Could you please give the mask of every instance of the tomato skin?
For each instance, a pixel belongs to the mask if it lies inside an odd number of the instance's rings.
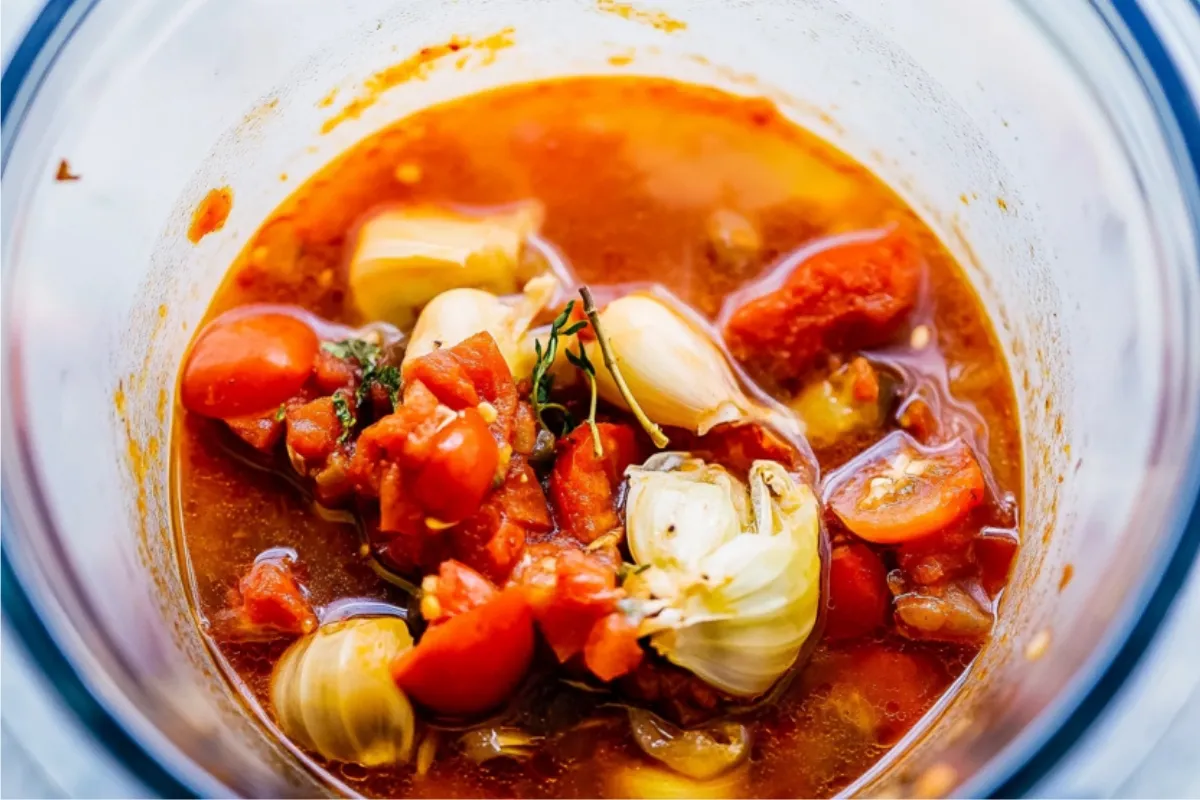
[[[616,604],[625,594],[618,588],[615,569],[595,554],[576,549],[568,541],[538,543],[529,549],[521,571],[513,578],[526,587],[536,620],[544,638],[560,662],[565,662],[584,650],[593,625],[616,609]]]
[[[255,563],[251,569],[238,583],[242,604],[242,619],[249,628],[294,635],[307,634],[317,629],[318,619],[287,564],[267,560]]]
[[[290,408],[286,412],[287,431],[286,436],[287,445],[301,458],[314,463],[323,462],[334,450],[342,433],[342,424],[336,414],[333,397],[322,397],[308,403]],[[353,409],[354,397],[350,396],[347,401]]]
[[[427,576],[422,584],[422,613],[430,623],[443,621],[482,606],[492,600],[499,593],[494,585],[478,572],[457,561],[450,559],[442,562],[436,575]]]
[[[243,312],[219,317],[208,324],[193,344],[183,370],[181,388],[181,401],[188,411],[208,417],[221,419],[246,415],[277,407],[298,392],[311,375],[319,344],[316,334],[303,321],[285,314],[269,312],[248,314]]]
[[[223,421],[236,435],[252,447],[267,454],[272,451],[284,432],[285,426],[284,422],[277,418],[279,409],[244,416],[227,418]]]
[[[543,534],[553,530],[553,525],[546,499],[536,474],[520,455],[513,454],[504,482],[486,497],[478,511],[447,531],[455,558],[498,583],[505,582],[524,550],[527,534]]]
[[[474,513],[491,487],[499,465],[499,449],[481,413],[469,407],[434,435],[429,455],[422,465],[413,485],[414,497],[428,514],[443,522],[458,522]]]
[[[827,639],[846,639],[870,635],[885,625],[890,603],[886,579],[886,570],[881,559],[866,545],[854,542],[836,546],[833,550],[830,564],[828,609],[825,632]]]
[[[983,501],[986,487],[982,471],[970,448],[959,439],[937,448],[921,447],[907,433],[897,432],[888,436],[831,476],[826,492],[828,504],[850,531],[861,538],[878,544],[898,544],[923,538],[954,525]]]
[[[392,667],[392,675],[398,686],[417,702],[439,713],[458,716],[474,715],[495,708],[511,695],[526,674],[534,653],[534,634],[532,611],[521,587],[509,587],[484,604],[430,627],[416,646],[398,657]]]
[[[637,626],[620,612],[613,612],[597,621],[593,626],[588,636],[584,650],[585,664],[591,672],[603,681],[610,681],[635,671],[644,657],[644,651],[638,643]]]

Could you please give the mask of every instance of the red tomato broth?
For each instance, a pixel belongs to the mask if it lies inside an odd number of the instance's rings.
[[[871,550],[885,571],[901,571],[927,555],[960,565],[960,574],[997,598],[1015,550],[1016,505],[1020,489],[1019,431],[1009,373],[978,299],[951,257],[910,210],[861,165],[788,122],[768,101],[647,78],[582,78],[504,88],[420,112],[365,140],[318,174],[277,209],[249,242],[214,298],[208,317],[251,303],[291,304],[340,326],[361,324],[346,293],[345,248],[362,216],[380,205],[417,202],[487,207],[536,198],[546,210],[540,236],[558,248],[580,279],[599,288],[653,279],[714,322],[729,294],[750,286],[788,253],[845,232],[883,230],[901,221],[924,261],[924,285],[915,309],[877,351],[865,353],[875,368],[896,373],[899,396],[938,398],[931,412],[943,438],[964,430],[987,478],[987,497],[967,517],[967,537],[932,535],[909,547],[864,543],[825,510],[831,540]],[[265,710],[271,668],[287,642],[245,642],[224,638],[212,623],[229,605],[229,592],[262,551],[287,546],[299,554],[297,574],[317,614],[340,598],[364,597],[404,605],[406,597],[369,569],[354,526],[321,518],[280,464],[246,457],[242,443],[218,421],[181,413],[174,436],[178,529],[197,612],[237,685]],[[842,790],[882,757],[966,669],[981,643],[906,640],[893,626],[872,624],[820,643],[779,701],[749,717],[755,744],[741,793],[754,796],[823,796]],[[645,760],[619,715],[596,727],[563,735],[522,765],[498,759],[479,767],[454,750],[448,735],[429,773],[417,779],[408,767],[366,770],[352,765],[327,765],[356,790],[379,796],[603,796],[606,775],[616,764]],[[815,450],[824,473],[844,464],[899,427],[893,422]],[[708,234],[717,210],[749,220],[759,234],[758,249],[749,257]],[[877,615],[880,570],[873,565],[840,582],[866,594],[841,605]],[[930,326],[933,342],[919,354],[907,347],[908,332],[918,322]],[[318,359],[318,380],[345,381],[338,366]],[[397,180],[399,165],[419,164],[420,182]],[[500,519],[545,516],[519,513],[525,499],[510,510],[484,511]],[[528,544],[547,535],[534,523]]]

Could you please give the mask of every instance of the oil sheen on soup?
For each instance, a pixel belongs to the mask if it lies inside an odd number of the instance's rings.
[[[232,267],[182,365],[174,453],[178,529],[197,616],[214,654],[245,701],[342,789],[378,796],[825,796],[847,788],[920,721],[986,644],[1018,544],[1019,434],[1009,375],[982,307],[956,264],[920,220],[866,169],[785,119],[770,102],[655,78],[577,78],[507,87],[418,112],[362,142],[307,182],[264,222]]]

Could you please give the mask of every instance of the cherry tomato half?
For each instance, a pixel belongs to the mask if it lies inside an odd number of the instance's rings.
[[[510,587],[482,605],[429,628],[416,646],[398,657],[392,668],[392,675],[398,686],[417,702],[440,713],[459,716],[474,715],[494,708],[508,698],[523,678],[533,657],[534,635],[532,612],[522,587]]]
[[[285,314],[268,312],[219,317],[204,328],[195,342],[183,370],[181,397],[184,407],[193,413],[216,418],[236,417],[276,407],[297,393],[310,376],[319,344],[316,334],[301,320]]]
[[[443,522],[458,522],[473,514],[479,507],[494,481],[499,464],[499,448],[481,414],[475,408],[468,408],[458,413],[457,417],[435,434],[430,455],[417,476],[413,487],[415,498],[428,514]]]
[[[937,448],[923,448],[906,434],[898,432],[888,436],[830,478],[829,505],[851,532],[868,541],[885,544],[906,542],[935,533],[959,521],[984,499],[985,487],[983,474],[969,446],[959,440]]]

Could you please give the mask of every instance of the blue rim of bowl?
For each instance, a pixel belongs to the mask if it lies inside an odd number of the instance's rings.
[[[983,794],[992,797],[1025,797],[1066,756],[1121,689],[1151,645],[1200,553],[1200,503],[1196,500],[1199,460],[1192,460],[1188,484],[1193,498],[1191,510],[1171,555],[1126,636],[1107,664],[1103,665],[1091,686],[1023,762],[1015,765]],[[0,545],[0,603],[6,623],[12,626],[31,658],[43,673],[52,677],[55,690],[96,741],[100,742],[110,755],[157,795],[164,797],[197,797],[196,793],[168,772],[92,695],[41,619],[11,565],[7,547]],[[0,122],[13,141],[23,118],[10,119],[17,94],[31,81],[34,93],[54,64],[60,50],[99,0],[47,0],[5,66],[0,83]],[[1110,0],[1112,8],[1125,26],[1159,82],[1167,107],[1180,131],[1193,167],[1193,178],[1200,184],[1200,113],[1183,78],[1136,0]],[[35,71],[37,60],[52,43],[57,45],[44,65]],[[3,529],[10,529],[12,522],[5,500],[3,511]],[[73,10],[78,15],[63,32],[58,29]],[[9,147],[6,141],[3,160],[6,167]]]

